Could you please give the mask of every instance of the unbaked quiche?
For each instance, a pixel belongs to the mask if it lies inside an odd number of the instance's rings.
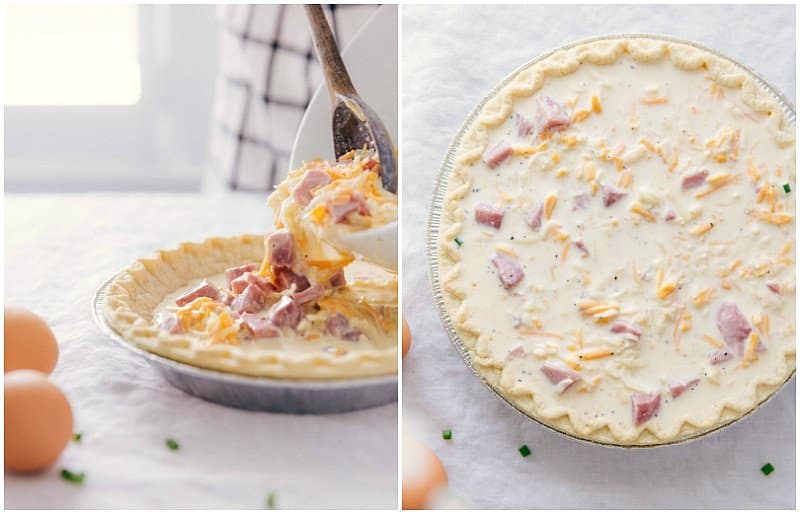
[[[653,445],[691,438],[744,415],[761,403],[793,374],[795,367],[795,127],[776,100],[745,70],[726,59],[690,45],[649,38],[595,40],[560,50],[517,72],[485,102],[457,142],[454,165],[446,177],[436,255],[446,311],[477,372],[510,403],[545,424],[579,438],[616,445]]]
[[[268,202],[275,212],[275,231],[265,236],[245,236],[209,239],[199,244],[185,243],[175,250],[159,251],[154,258],[140,260],[113,280],[105,294],[105,313],[110,325],[126,339],[151,352],[197,366],[246,375],[300,379],[354,378],[395,373],[397,365],[397,274],[356,258],[353,253],[329,245],[327,235],[337,232],[361,230],[397,220],[397,197],[381,188],[378,162],[371,151],[349,153],[333,165],[317,159],[290,173],[286,180],[270,195]]]

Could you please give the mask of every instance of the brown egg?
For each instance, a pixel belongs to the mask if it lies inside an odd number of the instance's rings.
[[[4,371],[8,372],[13,370],[24,369],[36,370],[48,374],[55,368],[59,352],[55,337],[46,323],[38,316],[29,310],[18,307],[6,307],[4,311],[4,328],[5,332],[4,355]]]
[[[429,508],[431,500],[438,491],[448,483],[447,474],[441,462],[433,452],[415,440],[405,437],[403,444],[402,508],[414,510]]]
[[[410,349],[411,343],[411,335],[410,328],[404,318],[402,321],[402,356],[405,357]]]
[[[73,431],[73,417],[70,405],[66,397],[56,385],[49,380],[47,376],[37,371],[25,370],[17,370],[6,374],[4,382],[4,428],[5,468],[10,471],[27,472],[39,471],[48,467],[57,459],[72,437]]]

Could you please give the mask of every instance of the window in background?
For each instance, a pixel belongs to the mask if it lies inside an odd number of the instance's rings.
[[[217,29],[214,5],[96,5],[6,6],[4,26],[5,54],[5,188],[7,192],[73,192],[96,191],[184,191],[199,190],[206,162],[212,100],[217,60]]]
[[[5,18],[5,105],[133,105],[141,98],[141,81],[139,55],[138,19],[136,6],[6,6]]]

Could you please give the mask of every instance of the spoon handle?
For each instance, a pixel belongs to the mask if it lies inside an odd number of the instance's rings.
[[[331,105],[334,106],[338,95],[351,96],[358,96],[343,62],[333,35],[322,8],[319,4],[304,5],[312,31],[314,43],[320,60],[331,100]]]

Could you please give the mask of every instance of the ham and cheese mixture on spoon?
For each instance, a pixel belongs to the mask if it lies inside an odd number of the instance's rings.
[[[538,92],[515,100],[506,120],[489,127],[486,144],[478,158],[465,160],[450,180],[441,248],[446,258],[457,264],[442,271],[458,330],[471,344],[470,352],[479,372],[494,378],[497,387],[518,406],[553,425],[583,437],[624,444],[639,441],[650,443],[680,438],[725,420],[733,411],[741,415],[756,405],[761,385],[776,387],[792,372],[795,341],[795,149],[793,139],[777,135],[774,117],[747,106],[742,89],[721,86],[705,69],[680,69],[667,58],[645,63],[624,54],[614,62],[600,65],[584,62],[568,75],[545,78]]]
[[[379,163],[371,151],[352,152],[332,164],[317,159],[292,172],[267,200],[276,213],[275,231],[265,237],[265,256],[262,263],[246,263],[204,280],[188,289],[181,289],[168,296],[156,309],[156,317],[162,329],[174,334],[189,334],[213,344],[251,345],[255,348],[272,348],[291,353],[326,352],[341,356],[361,350],[388,348],[396,345],[397,311],[397,276],[327,244],[323,238],[330,231],[358,230],[397,220],[397,197],[381,188]]]

